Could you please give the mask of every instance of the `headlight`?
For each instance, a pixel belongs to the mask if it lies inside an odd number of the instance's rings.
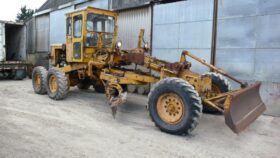
[[[122,43],[123,42],[119,41],[116,43],[116,48],[119,49],[122,47]]]
[[[149,49],[149,43],[147,42],[144,43],[144,48],[147,49]]]

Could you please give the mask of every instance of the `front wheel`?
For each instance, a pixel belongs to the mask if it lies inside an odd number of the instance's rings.
[[[166,78],[155,85],[149,95],[148,107],[150,115],[154,123],[158,127],[163,131],[171,134],[180,135],[187,135],[191,133],[195,128],[198,124],[198,121],[201,115],[202,111],[202,106],[201,99],[198,94],[190,84],[184,80],[177,78]]]
[[[51,99],[57,100],[61,100],[65,98],[66,98],[67,95],[69,91],[70,83],[69,85],[69,80],[65,73],[60,70],[61,69],[55,68],[51,68],[48,73],[47,78],[46,89],[48,94]]]
[[[35,67],[32,73],[32,81],[34,92],[37,94],[43,95],[47,93],[45,85],[47,77],[47,71],[44,67],[38,66],[39,67]]]

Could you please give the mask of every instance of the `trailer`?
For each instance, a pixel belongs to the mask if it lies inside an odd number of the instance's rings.
[[[19,23],[7,21],[0,21],[0,78],[12,79],[19,80],[25,79],[27,74],[30,67],[31,66],[27,63],[26,50],[26,28],[24,24],[23,23]]]

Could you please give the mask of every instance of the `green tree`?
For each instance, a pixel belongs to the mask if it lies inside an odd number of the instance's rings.
[[[16,20],[17,22],[24,21],[24,22],[31,18],[33,15],[35,11],[31,9],[29,9],[25,6],[22,6],[19,13],[17,15]]]

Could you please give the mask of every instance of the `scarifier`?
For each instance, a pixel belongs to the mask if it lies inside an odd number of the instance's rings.
[[[236,133],[241,132],[262,114],[265,110],[265,106],[260,97],[259,93],[260,83],[249,85],[238,80],[212,65],[211,65],[187,51],[183,51],[179,62],[172,63],[155,58],[146,53],[149,51],[148,44],[144,40],[144,30],[140,30],[138,47],[130,50],[121,50],[121,42],[117,41],[118,29],[116,24],[118,15],[116,12],[89,7],[85,9],[73,12],[67,14],[67,29],[66,44],[57,44],[51,46],[51,51],[50,58],[52,66],[48,71],[42,67],[36,67],[33,72],[33,83],[34,91],[38,94],[48,94],[50,98],[57,100],[61,100],[66,97],[70,87],[76,86],[80,89],[87,89],[93,86],[97,92],[106,94],[114,116],[118,107],[126,101],[128,85],[142,85],[153,84],[152,89],[149,95],[148,106],[149,113],[156,126],[167,133],[181,135],[189,134],[194,130],[197,125],[203,109],[211,111],[218,111],[224,114],[226,124]],[[189,57],[212,69],[213,72],[202,75],[195,73],[191,71],[191,63],[186,59]],[[133,64],[141,66],[159,74],[153,75],[124,67]],[[227,79],[228,78],[240,84],[241,88],[237,90],[232,90]]]

